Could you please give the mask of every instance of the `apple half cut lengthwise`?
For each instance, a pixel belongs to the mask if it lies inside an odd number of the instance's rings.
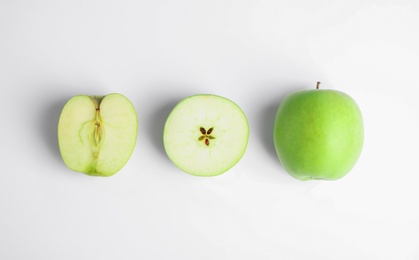
[[[137,117],[134,106],[125,96],[115,93],[104,96],[93,96],[81,95],[75,96],[68,101],[64,107],[60,116],[58,127],[58,141],[61,155],[66,165],[72,170],[94,176],[111,176],[120,170],[130,158],[136,144],[138,124]]]
[[[169,159],[179,168],[185,172],[197,176],[214,176],[222,174],[231,168],[241,159],[245,152],[248,143],[249,127],[246,117],[238,105],[226,98],[219,96],[208,94],[200,94],[186,98],[177,104],[167,118],[164,129],[163,138],[164,146]]]

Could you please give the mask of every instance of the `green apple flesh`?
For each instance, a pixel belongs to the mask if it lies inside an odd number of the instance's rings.
[[[363,122],[361,112],[355,101],[348,95],[340,91],[317,89],[295,92],[287,96],[281,103],[277,112],[274,128],[274,144],[279,159],[285,169],[294,177],[301,180],[319,179],[336,180],[346,175],[353,167],[357,161],[361,152],[363,144]]]
[[[81,95],[71,98],[64,107],[60,116],[58,127],[58,138],[61,155],[66,165],[73,170],[95,176],[110,176],[116,173],[126,164],[132,153],[136,143],[138,122],[135,110],[132,104],[127,98],[120,94],[113,93],[105,96],[91,96]]]
[[[199,176],[214,176],[222,174],[234,166],[242,157],[246,149],[248,141],[249,129],[247,120],[243,112],[240,107],[230,100],[219,96],[207,94],[201,94],[188,97],[177,104],[168,117],[164,128],[163,139],[166,152],[171,161],[179,168],[188,174]]]

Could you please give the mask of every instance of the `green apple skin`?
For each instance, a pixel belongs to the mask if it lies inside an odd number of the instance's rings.
[[[245,152],[248,142],[249,128],[247,119],[240,107],[232,101],[224,97],[210,94],[198,94],[186,98],[179,102],[173,109],[169,115],[164,126],[163,139],[165,150],[169,158],[178,168],[187,173],[196,176],[207,177],[219,175],[229,170],[241,159]]]
[[[65,105],[61,113],[58,125],[58,141],[61,155],[67,167],[74,171],[81,172],[91,176],[101,176],[105,177],[113,175],[123,167],[129,159],[134,149],[136,143],[138,124],[137,117],[134,106],[125,96],[117,93],[113,93],[105,96],[96,96],[80,95],[72,97]]]
[[[278,109],[274,126],[274,144],[279,160],[288,173],[294,177],[301,180],[321,179],[326,180],[336,180],[346,175],[356,163],[362,150],[364,135],[362,114],[356,102],[348,95],[340,91],[323,89],[315,89],[295,92],[285,97]]]

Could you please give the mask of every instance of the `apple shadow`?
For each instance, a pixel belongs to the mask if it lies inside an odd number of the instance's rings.
[[[41,138],[54,158],[61,161],[61,158],[58,143],[58,135],[57,130],[59,118],[61,111],[68,99],[63,97],[49,106],[45,107],[41,114],[39,121],[40,125],[39,130],[41,134]]]
[[[276,113],[278,108],[279,102],[273,102],[262,108],[261,112],[257,118],[258,122],[255,124],[259,126],[257,130],[259,138],[262,144],[270,157],[276,161],[279,161],[277,157],[276,152],[274,145],[273,138],[273,131]]]
[[[163,132],[165,123],[167,118],[171,111],[174,107],[181,99],[177,98],[172,99],[161,103],[162,105],[158,107],[145,119],[144,126],[146,126],[146,131],[149,138],[156,149],[163,157],[167,158],[167,156],[164,148],[163,139]]]
[[[274,133],[274,127],[276,115],[278,108],[282,101],[286,96],[294,91],[290,86],[286,88],[282,89],[281,93],[274,97],[265,97],[260,99],[268,99],[264,101],[265,105],[259,108],[256,114],[255,125],[255,133],[261,143],[271,159],[277,163],[281,164],[279,160],[275,149],[273,137]]]

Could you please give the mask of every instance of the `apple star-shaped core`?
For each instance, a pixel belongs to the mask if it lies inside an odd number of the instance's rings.
[[[211,134],[214,128],[214,127],[209,128],[207,132],[204,127],[200,127],[200,131],[202,135],[198,138],[198,141],[202,141],[204,140],[205,145],[208,146],[209,146],[210,143],[209,140],[212,140],[216,138],[209,134]]]

